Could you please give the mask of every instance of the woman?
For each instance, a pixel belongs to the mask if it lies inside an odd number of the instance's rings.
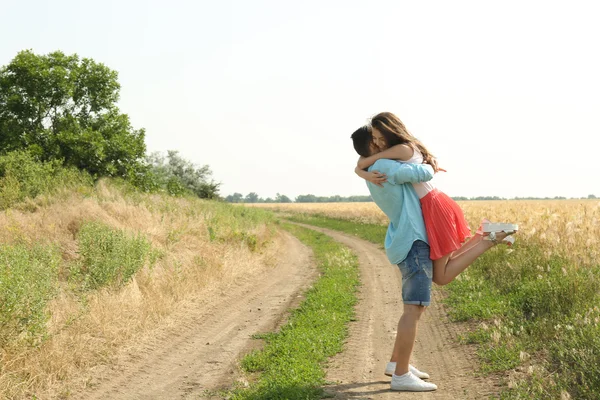
[[[517,224],[494,224],[484,219],[476,234],[472,236],[462,211],[456,202],[439,190],[430,182],[412,184],[420,200],[434,268],[433,281],[440,286],[448,284],[485,252],[498,243],[512,245],[514,239],[511,235],[519,229]],[[361,157],[358,162],[356,172],[359,176],[376,184],[381,184],[386,178],[376,171],[369,172],[364,170],[381,158],[393,159],[404,162],[430,164],[436,172],[440,171],[436,160],[423,144],[410,134],[398,117],[388,111],[375,115],[371,120],[370,129],[375,147],[381,151],[368,157]]]

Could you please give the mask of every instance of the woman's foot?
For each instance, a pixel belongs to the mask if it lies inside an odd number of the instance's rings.
[[[495,245],[502,243],[508,245],[506,246],[510,246],[515,243],[515,238],[511,235],[515,232],[492,232],[483,235],[483,240],[491,241]]]
[[[518,231],[518,224],[506,223],[493,223],[486,219],[483,219],[476,233],[479,235],[483,236],[484,240],[490,240],[494,245],[501,243],[511,246],[515,242],[515,238],[511,235]]]

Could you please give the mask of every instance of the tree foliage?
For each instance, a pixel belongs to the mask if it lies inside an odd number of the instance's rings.
[[[147,157],[146,162],[149,169],[146,176],[151,176],[152,181],[155,186],[154,189],[162,189],[173,195],[181,195],[187,193],[194,194],[201,198],[210,199],[219,199],[218,191],[220,184],[212,180],[212,172],[208,165],[198,166],[191,162],[181,157],[177,151],[169,150],[166,157],[157,152],[153,153]]]
[[[246,203],[255,203],[259,202],[259,198],[258,194],[254,192],[250,192],[245,196],[244,201]]]
[[[236,192],[231,195],[228,195],[225,199],[226,202],[233,203],[243,203],[244,199],[244,196],[240,193]]]
[[[42,160],[63,160],[65,165],[78,167],[96,176],[117,176],[126,177],[134,172],[145,153],[144,129],[134,130],[128,116],[120,112],[116,104],[119,98],[120,85],[117,80],[117,73],[104,65],[87,58],[80,59],[77,55],[66,55],[59,51],[44,55],[37,55],[30,51],[22,51],[7,65],[0,69],[0,152],[4,153],[16,150],[26,150],[36,155]]]

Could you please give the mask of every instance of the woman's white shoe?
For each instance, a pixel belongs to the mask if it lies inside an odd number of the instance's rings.
[[[497,239],[496,234],[498,232],[490,232],[489,234],[484,236],[484,240],[488,240],[493,242],[495,245],[499,243]],[[510,246],[515,243],[515,238],[511,235],[507,235],[502,239],[502,243],[508,245],[506,246]]]
[[[493,223],[489,221],[484,221],[481,225],[482,231],[483,233],[500,232],[514,232],[518,231],[518,224],[506,223]]]

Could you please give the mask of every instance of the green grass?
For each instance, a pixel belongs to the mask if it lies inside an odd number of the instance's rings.
[[[325,383],[323,365],[327,358],[342,351],[343,341],[347,334],[347,323],[353,319],[353,307],[357,300],[355,295],[359,282],[357,258],[345,247],[323,234],[291,224],[282,224],[288,230],[313,249],[321,277],[306,294],[306,299],[298,308],[292,311],[288,321],[278,332],[256,335],[266,341],[264,349],[252,352],[242,360],[242,366],[248,373],[257,373],[258,377],[247,389],[237,389],[232,394],[232,399],[319,399],[323,397],[321,386]]]
[[[88,173],[80,171],[75,168],[64,168],[59,161],[40,162],[30,153],[19,151],[15,151],[0,156],[0,210],[18,206],[26,209],[32,205],[22,204],[28,199],[33,199],[41,195],[54,195],[61,189],[70,188],[78,188],[82,191],[90,192],[93,185],[92,177]]]
[[[560,397],[561,391],[568,391],[574,399],[596,399],[600,397],[600,315],[599,309],[600,269],[598,265],[579,266],[557,256],[543,254],[525,241],[521,241],[509,256],[500,251],[489,251],[448,287],[447,303],[451,306],[451,317],[457,320],[477,321],[489,328],[484,331],[480,328],[471,333],[469,339],[480,344],[479,354],[484,372],[498,372],[511,370],[519,365],[534,366],[533,371],[502,394],[501,399],[531,399]],[[519,356],[522,351],[531,356],[521,360]],[[535,373],[537,366],[544,372]]]
[[[140,234],[134,235],[129,235],[122,231],[97,222],[88,222],[81,227],[78,236],[80,259],[71,265],[71,280],[79,283],[80,287],[85,290],[92,290],[107,286],[120,287],[127,283],[137,271],[147,264],[151,266],[156,262],[159,253],[153,250],[148,240]]]
[[[9,342],[18,338],[34,341],[42,337],[45,333],[45,325],[48,316],[46,310],[47,302],[57,293],[58,269],[60,261],[60,253],[56,247],[36,245],[30,247],[22,244],[8,246],[0,246],[0,346],[4,347]]]
[[[450,307],[450,316],[453,320],[475,322],[473,330],[462,335],[464,342],[477,344],[481,372],[504,375],[517,367],[526,372],[514,377],[510,388],[506,387],[500,395],[500,399],[525,399],[560,398],[562,392],[568,392],[575,399],[600,399],[600,265],[578,265],[557,255],[544,253],[526,239],[519,236],[511,251],[501,246],[488,251],[454,281],[444,288],[448,295],[445,301]],[[289,219],[296,221],[346,232],[378,244],[384,241],[386,227],[324,217],[298,214]]]

